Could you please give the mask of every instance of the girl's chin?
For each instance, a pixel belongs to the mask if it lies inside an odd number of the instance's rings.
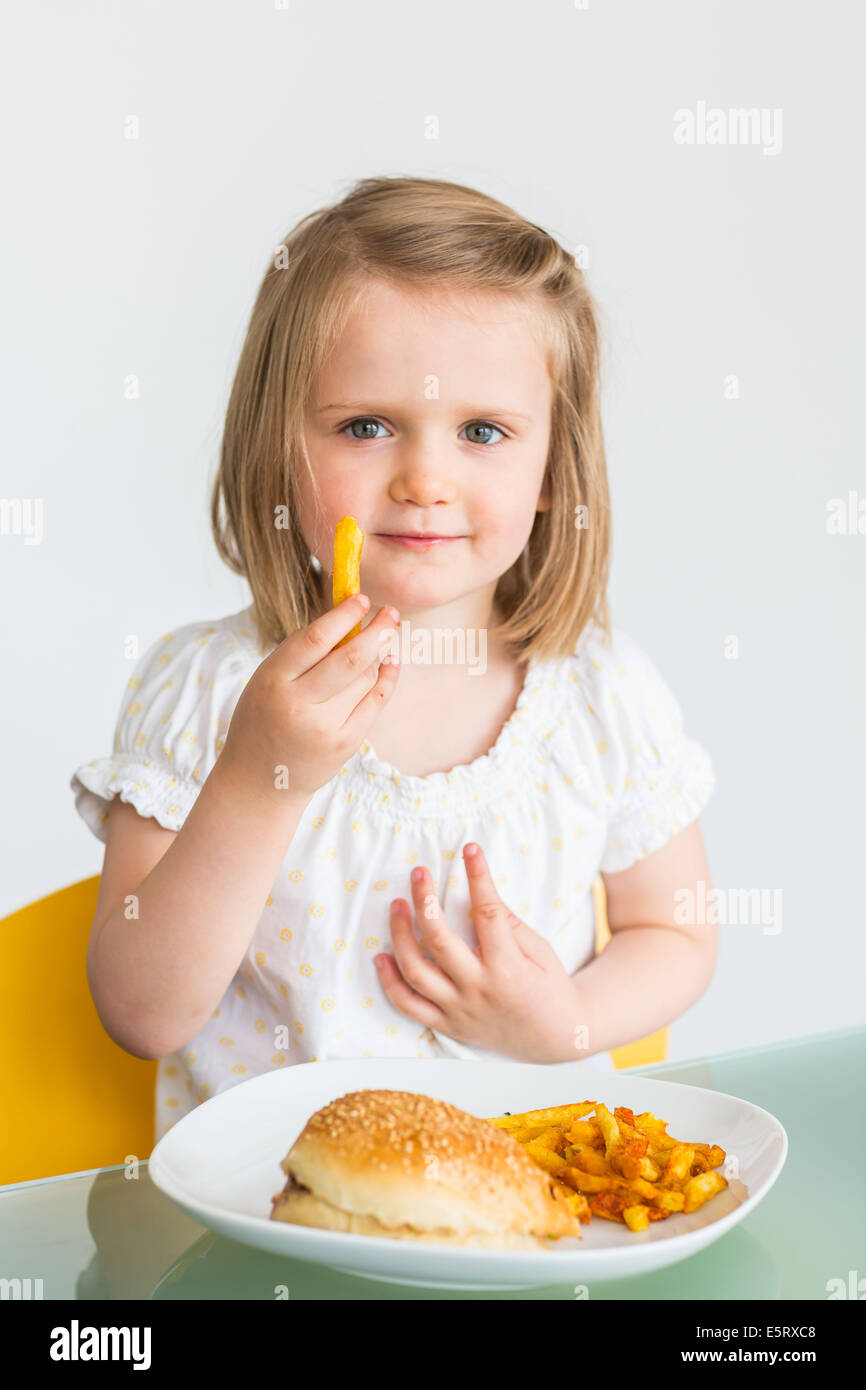
[[[442,586],[426,591],[421,592],[416,588],[410,590],[396,584],[388,583],[386,578],[376,591],[381,597],[373,600],[373,589],[362,590],[371,597],[370,613],[374,616],[382,605],[391,604],[398,609],[400,616],[400,623],[422,617],[427,621],[440,610],[446,610],[462,597],[460,592],[444,592]]]

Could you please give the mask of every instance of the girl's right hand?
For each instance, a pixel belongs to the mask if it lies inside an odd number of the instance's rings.
[[[240,695],[217,765],[222,772],[257,795],[288,795],[291,802],[306,804],[358,749],[396,687],[399,667],[381,659],[389,649],[397,650],[396,636],[387,640],[385,633],[399,633],[398,622],[387,607],[381,608],[373,620],[340,649],[335,646],[368,611],[356,593],[303,628],[292,633],[259,665]]]

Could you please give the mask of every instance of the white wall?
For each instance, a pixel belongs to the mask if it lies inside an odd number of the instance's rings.
[[[719,787],[702,820],[716,885],[784,890],[783,931],[727,927],[713,988],[673,1029],[674,1057],[836,1028],[863,1020],[864,563],[866,535],[827,535],[827,500],[866,487],[863,459],[864,245],[862,10],[851,1],[768,0],[556,3],[303,3],[91,3],[18,6],[1,84],[5,143],[4,496],[44,498],[43,544],[2,536],[3,912],[100,869],[102,848],[75,815],[67,780],[77,764],[107,751],[128,666],[121,644],[132,633],[144,644],[182,623],[241,609],[248,591],[216,558],[208,532],[207,497],[225,403],[253,296],[272,248],[297,219],[369,174],[425,173],[478,185],[590,255],[588,272],[607,329],[606,424],[614,505],[613,619],[646,647],[682,701],[688,727],[713,754]],[[698,105],[781,109],[781,151],[765,155],[760,145],[677,145],[673,112]],[[126,375],[140,377],[140,400],[124,400]],[[739,637],[740,659],[724,659],[726,636]],[[127,116],[139,118],[140,139],[123,139]],[[725,399],[727,375],[739,378],[739,399]],[[424,138],[428,116],[439,118],[439,139]]]

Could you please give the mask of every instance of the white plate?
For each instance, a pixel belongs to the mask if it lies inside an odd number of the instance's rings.
[[[504,1061],[494,1063],[405,1058],[299,1064],[246,1081],[200,1105],[176,1123],[155,1146],[149,1162],[150,1178],[165,1195],[205,1226],[232,1239],[273,1253],[388,1282],[457,1288],[518,1288],[618,1278],[650,1272],[696,1253],[739,1223],[769,1191],[784,1163],[788,1147],[785,1129],[774,1116],[753,1104],[722,1093],[623,1072],[593,1074],[579,1062],[545,1066]],[[271,1198],[285,1185],[280,1163],[312,1113],[344,1093],[369,1087],[424,1093],[483,1117],[588,1099],[654,1113],[668,1122],[670,1133],[679,1139],[719,1144],[725,1151],[729,1187],[691,1214],[678,1213],[636,1234],[623,1225],[595,1216],[581,1229],[583,1238],[563,1238],[538,1251],[476,1250],[313,1229],[270,1220]]]

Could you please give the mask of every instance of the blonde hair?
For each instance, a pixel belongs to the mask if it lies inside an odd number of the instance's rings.
[[[228,404],[219,464],[211,496],[211,521],[217,549],[230,568],[248,579],[262,643],[275,645],[330,607],[327,578],[313,558],[299,525],[297,470],[303,461],[315,493],[315,479],[304,437],[304,416],[322,363],[371,277],[408,286],[512,293],[538,312],[544,327],[553,392],[550,444],[545,474],[551,505],[538,513],[524,551],[497,584],[493,601],[506,620],[490,630],[522,660],[569,655],[590,619],[609,632],[607,591],[610,545],[610,509],[599,400],[599,334],[595,306],[574,258],[553,237],[504,204],[472,188],[429,178],[378,177],[359,180],[340,202],[305,216],[285,239],[263,279],[255,301]],[[587,529],[577,529],[578,507],[586,508]]]

